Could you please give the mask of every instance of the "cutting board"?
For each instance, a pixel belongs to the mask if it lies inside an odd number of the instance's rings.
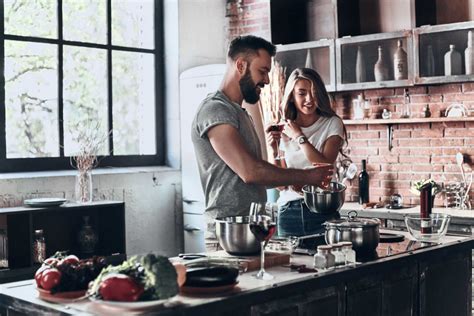
[[[238,257],[228,254],[226,251],[223,250],[219,251],[205,253],[213,258],[217,257],[228,258],[238,258],[247,264],[247,271],[260,270],[260,255],[252,256],[238,256]],[[282,265],[289,264],[290,260],[290,255],[285,253],[265,251],[265,268],[276,266],[280,266]]]

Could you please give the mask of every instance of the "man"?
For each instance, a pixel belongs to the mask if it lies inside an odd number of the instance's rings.
[[[251,202],[266,202],[266,186],[270,187],[290,185],[324,185],[329,183],[332,173],[332,165],[322,165],[311,169],[301,170],[280,168],[262,160],[260,144],[251,117],[241,106],[243,100],[251,104],[257,103],[262,88],[269,83],[268,74],[271,68],[271,59],[276,53],[275,46],[262,38],[251,36],[242,36],[233,40],[229,47],[227,59],[227,69],[219,90],[208,95],[201,104],[194,119],[192,127],[192,139],[197,159],[201,180],[205,195],[207,216],[213,218],[227,216],[248,215]]]

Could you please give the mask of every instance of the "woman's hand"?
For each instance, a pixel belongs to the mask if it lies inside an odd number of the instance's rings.
[[[282,131],[273,128],[272,125],[268,125],[265,129],[266,135],[266,142],[268,146],[272,149],[272,152],[273,156],[276,156],[278,152],[278,146],[281,139],[282,133]]]
[[[286,126],[285,124],[284,133],[292,139],[296,139],[298,137],[304,135],[299,125],[297,125],[295,121],[292,121],[288,120]]]

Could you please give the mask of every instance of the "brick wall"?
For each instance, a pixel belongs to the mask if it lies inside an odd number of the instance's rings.
[[[455,153],[462,152],[466,162],[464,166],[466,171],[474,169],[474,122],[446,122],[444,123],[402,124],[393,125],[393,147],[391,151],[388,150],[386,125],[353,125],[347,126],[349,145],[347,149],[352,160],[361,168],[361,159],[367,159],[370,179],[370,192],[372,201],[387,200],[392,193],[400,193],[408,203],[418,203],[418,197],[409,192],[412,183],[423,178],[430,178],[445,183],[461,180],[459,168],[456,164]],[[433,117],[443,116],[445,109],[451,104],[457,102],[474,109],[474,83],[452,84],[409,87],[411,117],[421,117],[422,110],[428,103]],[[271,39],[270,24],[270,9],[269,0],[229,0],[227,4],[236,6],[240,3],[240,13],[228,18],[227,33],[229,40],[237,35],[252,34]],[[394,119],[398,117],[404,105],[403,88],[332,93],[336,112],[344,119],[352,118],[352,102],[361,92],[371,105],[372,118],[378,118],[385,107],[392,112]],[[349,184],[347,199],[356,202],[358,192],[357,181],[353,181]],[[442,195],[435,200],[435,205],[443,205]],[[474,196],[474,188],[470,188],[471,201]]]

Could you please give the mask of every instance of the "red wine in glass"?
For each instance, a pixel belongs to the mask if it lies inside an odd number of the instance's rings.
[[[270,223],[260,222],[256,222],[258,223],[250,223],[249,226],[251,231],[259,242],[268,241],[276,231],[276,224],[272,222]]]
[[[271,131],[282,132],[284,128],[284,123],[280,123],[282,124],[273,124],[269,126],[269,131]]]

